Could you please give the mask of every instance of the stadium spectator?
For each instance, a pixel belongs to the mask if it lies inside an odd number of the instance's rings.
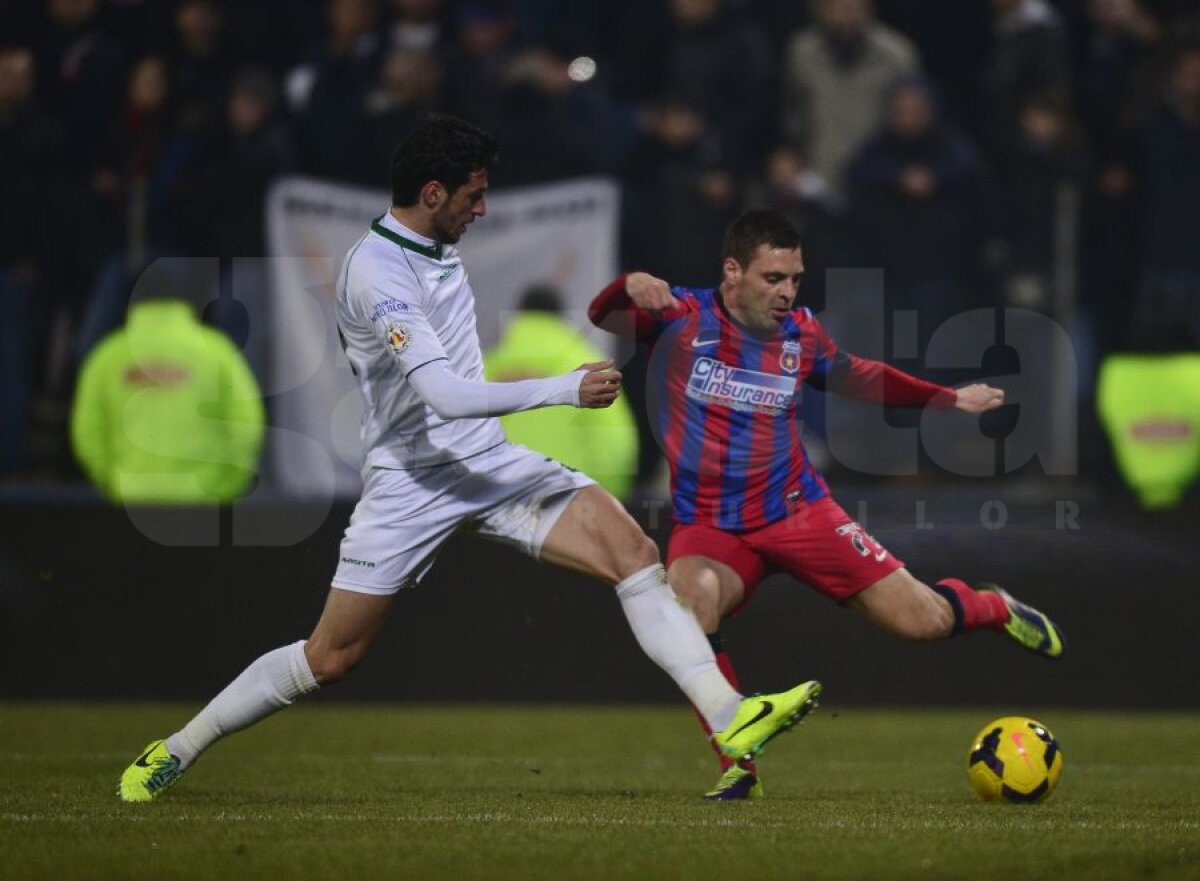
[[[1186,351],[1200,348],[1200,248],[1197,244],[1200,227],[1200,47],[1189,47],[1180,52],[1175,62],[1166,99],[1147,124],[1144,134],[1145,166],[1145,265],[1137,323],[1137,347]]]
[[[270,186],[276,178],[296,168],[295,151],[290,131],[279,116],[279,94],[274,80],[265,70],[255,69],[239,73],[225,102],[223,125],[203,170],[201,192],[206,206],[204,226],[210,234],[201,253],[229,257],[265,255],[265,201]]]
[[[46,0],[46,18],[38,38],[38,95],[65,123],[69,142],[74,146],[70,157],[80,170],[87,172],[93,167],[95,146],[101,143],[110,121],[120,108],[127,67],[127,52],[101,25],[99,17],[99,0]]]
[[[509,5],[503,0],[470,0],[457,6],[454,17],[454,42],[447,51],[445,60],[444,103],[448,111],[492,131],[501,132],[507,120],[503,111],[503,98],[507,72],[517,50],[515,39],[515,23]]]
[[[1082,32],[1076,63],[1076,86],[1078,114],[1088,138],[1090,149],[1101,163],[1129,166],[1136,127],[1149,107],[1154,51],[1161,38],[1161,30],[1156,22],[1139,7],[1137,0],[1086,0],[1086,27]]]
[[[1084,188],[1081,224],[1081,301],[1101,352],[1128,345],[1128,300],[1138,286],[1142,230],[1138,222],[1139,132],[1155,102],[1159,77],[1162,28],[1135,0],[1089,0],[1076,58],[1077,107],[1091,160]]]
[[[1065,101],[1070,97],[1070,65],[1066,33],[1059,13],[1045,0],[992,0],[995,16],[993,47],[984,72],[985,140],[996,156],[1004,156],[1016,149],[1019,138],[1021,109],[1034,97],[1047,97]]]
[[[1066,106],[1060,100],[1047,97],[1030,100],[1021,111],[1019,136],[1006,160],[998,166],[989,188],[989,255],[994,269],[999,270],[1007,302],[1015,306],[1049,312],[1055,272],[1060,258],[1056,245],[1061,222],[1073,223],[1075,218],[1062,215],[1060,208],[1064,186],[1077,194],[1087,166],[1082,142]]]
[[[107,337],[91,354],[81,370],[71,421],[72,447],[92,483],[114,503],[210,504],[231,501],[243,493],[253,480],[264,433],[264,412],[259,388],[241,355],[223,334],[201,325],[190,302],[171,289],[142,298],[130,309],[126,326]]]
[[[0,190],[4,195],[4,208],[0,212],[0,473],[13,472],[24,463],[32,393],[35,381],[35,358],[43,352],[37,336],[43,313],[38,294],[45,295],[45,269],[55,261],[49,247],[53,239],[51,225],[58,220],[45,195],[55,187],[55,176],[61,172],[65,149],[61,126],[33,97],[35,73],[33,51],[27,46],[0,47]]]
[[[387,54],[381,67],[379,81],[366,100],[361,163],[366,168],[387,169],[396,143],[427,113],[438,109],[441,99],[442,69],[437,57],[431,51],[401,48],[392,48]]]
[[[442,48],[447,39],[445,0],[391,0],[390,7],[391,16],[387,29],[388,42],[391,48],[426,53],[434,53]]]
[[[174,49],[168,56],[169,73],[175,102],[181,123],[206,138],[214,136],[219,128],[225,99],[234,75],[235,63],[225,35],[223,11],[215,0],[183,0],[174,12]]]
[[[164,58],[152,55],[140,58],[131,71],[125,110],[113,120],[99,156],[92,183],[101,219],[96,236],[102,240],[106,257],[85,306],[75,344],[78,364],[101,338],[121,324],[132,282],[150,260],[166,253],[192,253],[198,244],[196,223],[200,213],[192,178],[196,172],[197,144],[193,134],[177,126]]]
[[[846,172],[855,224],[863,236],[869,264],[884,268],[888,309],[910,309],[918,311],[920,339],[924,342],[944,320],[964,306],[963,296],[972,243],[973,201],[979,180],[975,151],[967,139],[942,119],[930,84],[918,78],[899,84],[887,102],[887,124],[855,157]]]
[[[785,133],[791,142],[809,156],[813,168],[837,187],[841,185],[846,164],[881,124],[886,96],[898,79],[915,73],[920,65],[916,48],[904,37],[876,20],[871,0],[819,0],[817,24],[796,34],[789,43],[785,69],[783,118]]]
[[[627,501],[636,471],[638,451],[637,431],[628,401],[620,397],[608,409],[578,410],[557,407],[513,413],[500,418],[508,441],[531,448],[593,478],[617,498]],[[487,381],[508,382],[561,375],[584,363],[602,362],[608,357],[589,342],[575,325],[563,317],[562,295],[550,286],[535,286],[524,293],[517,314],[505,329],[501,341],[484,355],[484,376]]]
[[[762,32],[728,7],[726,0],[670,0],[670,27],[657,58],[662,68],[654,88],[659,95],[670,95],[696,111],[716,135],[722,166],[737,173],[750,171],[761,160],[763,149],[761,135],[769,120],[770,103],[766,100],[773,88],[772,62],[769,43]]]
[[[507,85],[503,94],[504,123],[500,135],[511,155],[504,165],[503,178],[507,185],[527,184],[550,179],[616,172],[631,152],[638,136],[635,110],[614,98],[592,60],[574,61],[579,56],[559,44],[534,46],[517,54],[505,72]]]
[[[380,35],[376,0],[329,0],[327,9],[328,35],[326,43],[313,60],[292,70],[287,77],[287,96],[295,118],[295,129],[303,167],[309,174],[347,181],[377,181],[378,169],[363,167],[361,149],[367,96],[377,80],[383,52],[383,42]]]
[[[858,264],[863,255],[854,253],[848,243],[846,200],[816,171],[805,162],[799,151],[789,145],[781,145],[771,152],[766,160],[761,198],[757,201],[778,211],[797,227],[804,242],[805,280],[805,298],[809,304],[824,304],[825,274],[829,268]]]

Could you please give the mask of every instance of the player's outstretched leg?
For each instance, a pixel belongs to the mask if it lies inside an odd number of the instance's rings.
[[[714,743],[731,758],[752,758],[776,735],[795,724],[810,708],[820,685],[808,682],[782,694],[744,698],[731,686],[717,666],[715,656],[692,610],[671,590],[654,544],[617,501],[598,486],[589,486],[577,492],[555,521],[540,548],[539,559],[586,573],[616,586],[616,593],[633,634],[643,652],[674,680],[714,731]]]
[[[1066,646],[1061,629],[1044,613],[1017,600],[997,585],[985,582],[975,588],[956,578],[946,578],[933,585],[932,590],[946,600],[954,616],[953,633],[963,633],[986,627],[1003,632],[1023,648],[1050,659],[1057,659],[1063,656]]]
[[[382,626],[394,597],[365,594],[333,588],[316,628],[308,641],[301,641],[273,650],[255,660],[182,729],[165,739],[152,742],[121,776],[117,795],[126,802],[152,801],[177,782],[198,756],[218,739],[249,726],[293,703],[296,699],[344,676],[365,654]]]
[[[1061,630],[1056,623],[1043,612],[1019,601],[998,585],[984,582],[979,585],[979,593],[997,595],[1004,603],[1008,611],[1008,619],[1003,626],[1004,632],[1013,640],[1026,649],[1049,659],[1060,659],[1066,651],[1066,642]]]
[[[823,687],[816,681],[808,681],[786,692],[752,696],[743,700],[729,725],[724,730],[714,733],[713,740],[719,750],[733,759],[748,760],[758,755],[770,740],[802,721],[816,706]]]

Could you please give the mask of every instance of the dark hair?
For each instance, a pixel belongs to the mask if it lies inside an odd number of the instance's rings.
[[[760,245],[767,245],[772,248],[798,249],[801,243],[799,231],[786,217],[776,210],[768,208],[759,208],[745,211],[726,228],[722,250],[722,261],[731,257],[743,267],[748,266]]]
[[[563,310],[561,297],[557,289],[547,284],[541,283],[529,287],[522,296],[518,308],[522,311],[534,311],[555,314],[561,314]]]
[[[421,188],[431,181],[439,181],[451,194],[468,181],[472,173],[483,170],[492,171],[498,159],[498,142],[491,134],[461,119],[447,115],[431,115],[416,126],[399,144],[393,153],[391,180],[393,205],[408,206],[416,204]]]

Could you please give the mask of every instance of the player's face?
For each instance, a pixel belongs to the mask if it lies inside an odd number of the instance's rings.
[[[458,242],[469,224],[486,214],[486,200],[485,195],[488,188],[488,176],[486,170],[472,172],[469,180],[453,192],[435,211],[432,220],[437,240],[451,244]]]
[[[804,267],[800,249],[775,248],[762,243],[758,248],[747,266],[743,267],[733,258],[727,258],[724,267],[726,285],[725,302],[732,315],[751,330],[767,333],[775,331],[787,316],[795,300]]]

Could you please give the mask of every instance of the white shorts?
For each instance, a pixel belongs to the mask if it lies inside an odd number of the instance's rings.
[[[442,545],[458,530],[468,531],[515,547],[536,559],[547,535],[576,492],[595,481],[523,446],[505,443],[460,462],[423,469],[403,470],[373,469],[368,472],[362,496],[352,516],[341,545],[337,569],[332,582],[334,587],[383,596],[417,584],[430,569]]]

